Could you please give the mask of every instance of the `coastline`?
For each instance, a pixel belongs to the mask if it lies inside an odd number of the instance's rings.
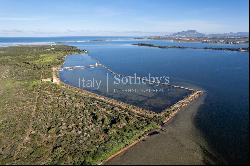
[[[105,163],[105,165],[117,165],[121,164],[128,165],[133,165],[137,164],[141,165],[148,164],[152,165],[159,164],[193,164],[197,165],[210,164],[215,164],[220,163],[220,160],[216,158],[214,153],[209,147],[206,142],[201,135],[200,131],[194,126],[193,121],[199,108],[204,102],[206,95],[206,93],[198,99],[194,101],[188,106],[177,113],[173,118],[169,119],[167,123],[164,124],[158,134],[150,136],[137,143],[137,144],[129,149],[125,152],[119,154]]]
[[[63,64],[65,56],[69,55],[72,51],[65,51],[65,54],[61,54],[56,56],[60,56],[58,63],[50,61],[55,63],[42,70],[47,72],[45,76],[43,71],[43,75],[40,79],[36,80],[42,84],[38,85],[44,85],[44,95],[42,95],[42,92],[37,93],[41,97],[45,97],[52,91],[48,92],[45,87],[47,86],[55,90],[53,87],[60,89],[64,91],[69,92],[73,94],[80,93],[79,96],[85,96],[93,101],[100,102],[100,99],[105,104],[114,106],[121,110],[126,109],[126,112],[130,114],[130,117],[138,120],[142,118],[150,122],[150,124],[141,128],[140,130],[136,130],[130,138],[126,141],[119,144],[115,144],[109,151],[106,151],[92,161],[91,163],[98,164],[104,164],[109,163],[109,161],[113,160],[121,154],[129,151],[149,138],[154,137],[155,134],[164,130],[165,124],[171,124],[172,119],[179,115],[178,113],[185,108],[190,105],[190,103],[204,94],[199,91],[195,91],[194,89],[187,88],[193,92],[192,95],[189,95],[182,100],[179,101],[172,106],[161,113],[156,113],[146,110],[112,99],[102,96],[96,94],[76,87],[71,86],[59,80],[59,73],[60,67],[56,67]],[[40,105],[46,113],[47,108],[47,104]],[[27,136],[33,133],[32,128],[27,131]],[[52,78],[43,80],[49,83],[41,83],[42,78]],[[55,99],[58,99],[56,94],[52,93],[48,95],[54,95]],[[71,50],[77,53],[81,53],[80,50]],[[185,88],[185,87],[174,85],[169,86],[175,86],[178,88]],[[69,101],[68,98],[64,98],[65,102]],[[68,106],[64,103],[62,108]],[[55,104],[56,108],[61,105]],[[36,60],[40,63],[44,61]],[[50,102],[46,98],[45,102]],[[47,57],[51,57],[50,53]],[[66,90],[68,87],[69,91]],[[64,92],[61,94],[65,95]],[[73,97],[72,102],[73,104]],[[84,157],[84,155],[81,156]]]
[[[120,101],[103,96],[97,94],[86,90],[75,87],[65,83],[58,78],[59,76],[59,69],[63,66],[59,66],[61,67],[53,68],[53,73],[56,72],[58,73],[54,74],[53,75],[53,76],[57,76],[56,80],[60,80],[56,82],[56,83],[66,88],[73,90],[77,93],[82,93],[98,100],[102,100],[106,102],[111,104],[116,105],[124,109],[128,109],[139,116],[141,116],[149,118],[160,117],[164,119],[162,124],[161,126],[148,131],[146,131],[141,135],[136,140],[122,148],[115,153],[99,163],[98,165],[103,165],[107,163],[116,157],[125,152],[142,141],[150,137],[150,133],[153,133],[154,131],[163,130],[164,126],[170,122],[179,112],[183,110],[187,107],[193,102],[198,99],[202,96],[204,92],[201,90],[195,90],[190,88],[186,88],[187,89],[191,90],[192,92],[191,94],[174,104],[160,113],[157,114],[157,113],[137,107]],[[175,86],[179,88],[184,88],[186,87],[172,85],[168,85],[176,87]]]
[[[154,131],[158,132],[160,130],[164,130],[164,126],[165,126],[170,123],[173,118],[180,112],[185,109],[186,106],[189,106],[187,105],[180,107],[177,108],[168,115],[164,121],[162,126],[158,129],[155,129],[149,132],[147,132],[139,139],[135,141],[129,145],[120,150],[116,153],[114,154],[104,161],[97,165],[104,165],[116,157],[123,153],[124,153],[134,146],[141,142],[150,137],[151,133],[154,135]],[[179,102],[183,102],[187,100],[188,97],[188,99],[192,98],[192,99],[189,104],[190,104],[196,100],[197,98],[202,96],[204,94],[199,91],[198,92],[198,93],[202,93],[198,95],[200,96],[196,96],[197,93],[195,93],[182,100],[178,102],[172,106],[170,107],[175,107],[176,104],[179,105]],[[166,113],[165,111],[162,113]],[[194,97],[195,96],[197,97]]]

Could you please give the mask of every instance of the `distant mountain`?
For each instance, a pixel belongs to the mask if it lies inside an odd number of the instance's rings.
[[[186,30],[188,31],[183,31],[175,33],[168,35],[166,36],[177,37],[186,37],[197,38],[201,37],[216,38],[233,38],[242,37],[240,38],[245,37],[249,37],[249,32],[236,32],[224,33],[208,34],[204,34],[199,32],[195,30]]]
[[[215,34],[208,34],[207,37],[249,37],[249,32],[237,32],[235,33],[231,32],[229,33]]]
[[[186,30],[188,31],[183,31],[175,33],[174,33],[170,36],[181,37],[205,37],[206,35],[202,33],[198,32],[195,30]]]

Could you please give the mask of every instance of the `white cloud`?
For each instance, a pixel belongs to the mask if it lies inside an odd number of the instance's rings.
[[[35,21],[43,19],[43,18],[38,17],[40,18],[36,17],[0,17],[0,21]]]
[[[230,32],[245,31],[238,28],[239,27],[243,27],[245,26],[236,25],[232,26],[221,23],[214,22],[210,21],[195,20],[175,21],[166,21],[158,20],[151,18],[138,18],[138,24],[129,27],[125,29],[120,28],[116,28],[112,29],[100,27],[96,28],[91,28],[92,26],[85,27],[85,29],[79,26],[79,28],[63,27],[54,27],[54,29],[46,28],[48,29],[32,29],[34,28],[26,29],[0,29],[0,36],[80,36],[78,35],[87,36],[134,36],[139,35],[137,36],[160,35],[164,35],[168,33],[181,31],[190,29],[194,29],[200,32],[205,33],[221,33]],[[18,20],[23,20],[19,18]],[[1,21],[1,16],[0,19]]]

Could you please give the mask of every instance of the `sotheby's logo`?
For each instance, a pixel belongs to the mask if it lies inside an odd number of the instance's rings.
[[[132,75],[126,76],[115,74],[115,75],[108,73],[107,72],[105,79],[103,78],[91,77],[93,78],[87,78],[83,77],[78,79],[79,88],[87,89],[92,90],[106,90],[106,92],[111,92],[115,93],[119,91],[126,92],[152,92],[158,92],[164,91],[161,89],[157,89],[162,87],[159,86],[165,84],[165,85],[170,83],[170,77],[166,76],[153,76],[153,75],[149,73],[148,75],[144,76],[139,76],[135,73]],[[152,88],[154,89],[149,89]]]

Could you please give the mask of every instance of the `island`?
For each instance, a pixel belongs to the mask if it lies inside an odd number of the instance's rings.
[[[249,52],[249,47],[237,48],[231,48],[223,47],[225,48],[217,47],[205,47],[201,48],[197,47],[193,47],[179,46],[167,46],[159,45],[144,43],[136,43],[138,44],[133,44],[131,45],[139,46],[152,47],[166,49],[174,48],[181,49],[198,49],[213,50],[231,51]]]

